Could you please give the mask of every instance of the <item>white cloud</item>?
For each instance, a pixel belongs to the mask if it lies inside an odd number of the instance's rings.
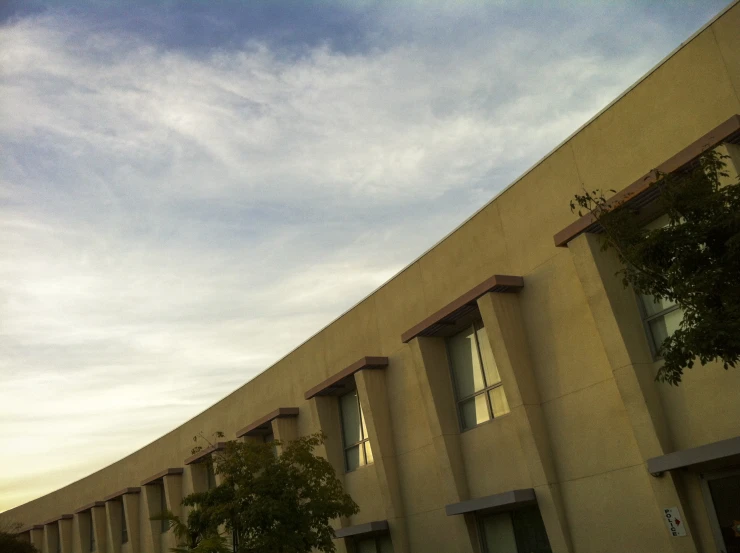
[[[134,34],[90,32],[83,22],[56,14],[21,19],[2,27],[0,36],[2,165],[0,228],[5,253],[0,263],[0,372],[3,390],[0,418],[13,454],[0,460],[0,509],[25,501],[119,458],[198,412],[260,371],[391,276],[604,105],[655,61],[654,53],[609,59],[583,48],[582,38],[562,32],[563,45],[549,54],[534,34],[507,32],[461,36],[457,44],[400,43],[349,56],[321,46],[288,60],[256,42],[203,56],[163,49]],[[76,448],[92,440],[99,455],[80,462]],[[60,470],[50,473],[45,456],[53,455]]]

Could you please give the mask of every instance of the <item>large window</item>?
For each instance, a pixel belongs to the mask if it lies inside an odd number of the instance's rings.
[[[462,429],[469,429],[493,418],[508,413],[510,409],[504,391],[499,373],[492,352],[485,329],[480,321],[460,333],[448,338],[447,349],[453,377],[458,408]]]
[[[683,318],[683,310],[676,304],[666,299],[658,301],[651,295],[641,295],[640,299],[644,322],[654,357],[659,357],[662,343],[677,330]],[[652,230],[664,227],[669,223],[668,216],[664,215],[648,224],[645,228]]]
[[[352,545],[352,549],[353,553],[393,553],[392,541],[388,535],[380,536],[353,540]]]
[[[339,397],[340,411],[346,470],[351,471],[359,467],[373,462],[373,456],[368,437],[364,416],[359,402],[358,391],[354,390]]]
[[[551,550],[544,525],[537,505],[508,512],[480,516],[478,519],[483,551],[487,553],[551,553]]]

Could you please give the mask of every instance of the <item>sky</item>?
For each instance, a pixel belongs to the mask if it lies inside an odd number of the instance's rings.
[[[362,299],[448,233],[593,116],[723,8],[728,0],[599,2],[444,0],[369,1],[296,0],[115,2],[99,0],[7,0],[0,4],[0,245],[0,511],[29,501],[114,462],[181,424],[258,374]]]

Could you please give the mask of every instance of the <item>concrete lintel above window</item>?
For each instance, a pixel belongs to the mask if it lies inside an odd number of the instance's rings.
[[[491,512],[509,510],[519,507],[536,503],[536,496],[533,488],[513,490],[506,492],[446,505],[445,510],[447,516],[457,515],[475,512]]]
[[[182,468],[168,468],[153,475],[141,481],[140,485],[143,486],[149,485],[157,483],[161,480],[166,476],[173,475],[183,475],[184,469]]]
[[[472,323],[479,316],[478,312],[477,299],[489,292],[509,293],[517,292],[523,288],[524,282],[522,276],[500,275],[494,275],[464,294],[402,334],[401,339],[405,344],[417,336],[448,336],[453,335]]]
[[[371,536],[383,533],[387,533],[389,530],[389,526],[387,520],[380,520],[343,528],[335,530],[335,534],[337,538],[371,537]]]
[[[650,185],[657,181],[657,175],[671,173],[681,169],[697,159],[703,152],[716,147],[725,142],[737,143],[740,138],[740,115],[735,114],[731,117],[685,148],[613,196],[608,200],[613,206],[628,201],[632,204],[642,207],[654,200],[657,195],[650,193]],[[570,241],[580,234],[586,232],[599,232],[600,228],[592,214],[588,213],[553,236],[556,247],[566,247]]]
[[[299,409],[296,407],[281,407],[257,420],[251,424],[237,431],[236,438],[240,438],[244,436],[252,436],[250,435],[261,436],[272,433],[272,427],[271,423],[274,419],[286,417],[296,417],[299,413]]]
[[[96,501],[94,502],[86,505],[74,511],[74,514],[77,514],[85,512],[95,507],[104,507],[106,502],[102,501]]]
[[[48,520],[44,522],[41,526],[46,525],[52,524],[56,523],[61,520],[68,520],[73,518],[73,514],[64,514]]]
[[[141,492],[140,487],[129,487],[118,491],[104,498],[104,502],[116,500],[124,495],[129,494],[137,494]]]
[[[226,442],[219,442],[211,446],[205,448],[184,460],[184,464],[188,465],[201,462],[206,460],[207,456],[226,447]]]
[[[340,395],[354,388],[354,384],[353,375],[360,370],[385,368],[388,364],[388,357],[372,357],[368,356],[362,358],[316,386],[305,392],[304,396],[306,400],[319,395]]]
[[[658,457],[652,458],[647,461],[647,467],[650,474],[659,475],[666,471],[682,468],[692,468],[696,470],[717,469],[722,468],[727,465],[737,463],[740,459],[740,436],[688,449],[678,451]]]

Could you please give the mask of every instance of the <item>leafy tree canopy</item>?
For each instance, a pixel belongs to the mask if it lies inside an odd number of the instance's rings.
[[[637,292],[677,303],[684,312],[680,327],[660,345],[660,353],[664,360],[656,379],[676,386],[681,383],[684,368],[692,368],[697,358],[702,365],[719,358],[725,368],[735,367],[740,359],[740,183],[730,179],[725,162],[727,157],[714,150],[705,152],[696,163],[683,170],[668,174],[658,173],[658,177],[649,187],[658,193],[659,214],[667,215],[667,225],[661,228],[646,229],[645,224],[650,220],[651,210],[638,208],[627,198],[617,202],[606,199],[602,191],[596,190],[578,196],[570,203],[572,211],[591,213],[603,230],[602,249],[615,251],[624,267],[620,273],[625,286],[631,286]]]
[[[38,550],[29,542],[20,539],[17,535],[17,531],[21,528],[22,524],[10,524],[8,525],[3,525],[0,529],[0,552],[5,553],[38,553]]]
[[[308,553],[312,551],[335,552],[333,540],[334,532],[329,523],[334,518],[355,514],[360,510],[349,495],[345,493],[330,463],[325,459],[314,454],[314,449],[323,443],[325,436],[320,433],[297,439],[286,444],[227,441],[226,448],[211,455],[215,473],[220,475],[220,484],[210,490],[189,495],[183,501],[183,505],[192,508],[185,523],[170,513],[165,513],[164,518],[170,520],[181,546],[172,551],[183,553],[231,553],[230,538],[236,534],[239,553]],[[275,454],[274,445],[283,445],[282,452],[279,456]]]

